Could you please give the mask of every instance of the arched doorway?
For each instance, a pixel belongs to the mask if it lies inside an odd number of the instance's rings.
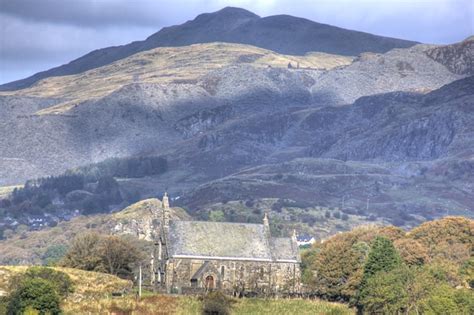
[[[214,277],[212,275],[208,275],[205,279],[205,285],[206,289],[212,289],[210,290],[214,289],[215,286],[214,281]]]

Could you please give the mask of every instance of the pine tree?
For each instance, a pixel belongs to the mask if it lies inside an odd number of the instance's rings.
[[[359,293],[357,297],[358,302],[357,303],[360,308],[362,307],[361,301],[366,300],[371,293],[369,286],[370,280],[372,278],[379,272],[389,272],[401,266],[401,259],[391,240],[385,237],[377,236],[373,242],[365,265]]]
[[[367,281],[367,280],[378,272],[383,271],[388,272],[400,266],[401,264],[401,259],[399,254],[395,248],[391,240],[385,237],[378,236],[374,240],[365,265],[364,268],[363,282]]]

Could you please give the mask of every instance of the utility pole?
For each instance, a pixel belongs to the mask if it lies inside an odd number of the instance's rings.
[[[141,299],[142,293],[142,266],[140,263],[139,268],[139,289],[138,294]]]
[[[340,209],[344,209],[345,203],[345,194],[342,199],[342,208]]]
[[[369,197],[367,197],[367,202],[366,207],[367,213],[369,209]]]

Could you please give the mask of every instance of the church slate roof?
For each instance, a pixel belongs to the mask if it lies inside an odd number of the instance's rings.
[[[289,238],[282,238],[268,239],[263,224],[230,223],[218,222],[194,221],[186,221],[174,220],[170,221],[168,249],[171,257],[214,259],[247,260],[256,261],[271,261],[277,259],[292,261],[299,261],[299,253],[292,248],[292,240]],[[272,243],[274,239],[277,243]]]

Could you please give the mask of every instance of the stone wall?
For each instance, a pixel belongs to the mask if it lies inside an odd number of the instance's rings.
[[[253,292],[259,294],[265,294],[294,293],[299,292],[300,274],[299,263],[269,262],[230,260],[174,259],[168,259],[167,268],[166,286],[171,291],[179,293],[204,291],[212,288],[221,290],[231,294],[246,292]]]

